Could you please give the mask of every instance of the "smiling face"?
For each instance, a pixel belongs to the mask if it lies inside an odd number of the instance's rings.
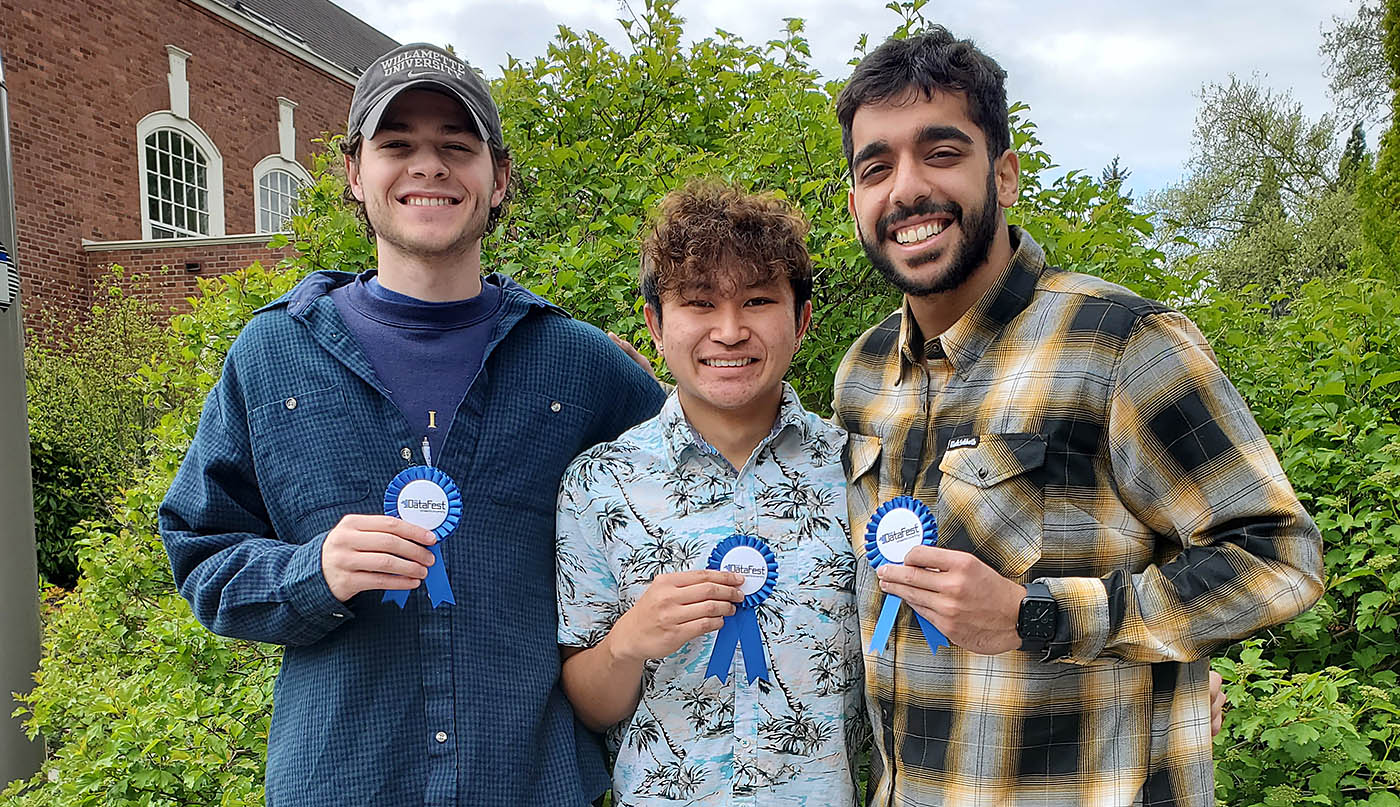
[[[497,165],[487,144],[478,137],[469,115],[458,101],[435,91],[413,89],[401,93],[386,110],[379,130],[362,144],[358,158],[346,157],[347,178],[354,197],[365,204],[366,213],[375,231],[381,265],[396,258],[450,260],[478,253],[491,207],[502,202],[509,177],[510,164]]]
[[[755,418],[771,422],[776,415],[782,392],[781,383],[812,317],[810,300],[798,308],[790,281],[781,275],[761,284],[741,286],[733,282],[720,283],[721,288],[691,288],[662,293],[660,314],[650,305],[644,309],[648,326],[675,380],[682,407],[693,424],[723,422],[752,423]]]
[[[895,287],[908,295],[923,296],[956,290],[986,267],[994,242],[1008,237],[1001,209],[1014,203],[1018,189],[1019,160],[1012,150],[989,159],[987,137],[969,118],[962,94],[938,91],[929,96],[913,91],[893,100],[859,107],[852,120],[852,188],[847,201],[867,256]]]

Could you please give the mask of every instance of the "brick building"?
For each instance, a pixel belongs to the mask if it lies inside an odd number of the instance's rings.
[[[29,323],[39,307],[89,308],[92,279],[114,263],[142,271],[168,266],[170,271],[153,277],[153,293],[161,304],[177,305],[194,291],[196,276],[220,273],[258,260],[276,262],[282,255],[265,247],[269,234],[281,228],[298,184],[308,180],[314,138],[342,130],[355,80],[374,58],[398,43],[326,0],[128,0],[98,4],[87,0],[0,0],[0,44],[9,91],[18,237],[15,253]]]

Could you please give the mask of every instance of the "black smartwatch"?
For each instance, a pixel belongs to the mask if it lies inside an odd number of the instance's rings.
[[[1059,613],[1057,603],[1045,583],[1033,582],[1026,585],[1026,594],[1021,603],[1017,623],[1017,631],[1022,641],[1020,650],[1041,653],[1045,652],[1056,633]]]

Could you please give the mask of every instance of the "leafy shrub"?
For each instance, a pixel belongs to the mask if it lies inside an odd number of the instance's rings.
[[[1255,644],[1216,666],[1226,677],[1239,676],[1229,691],[1234,707],[1226,719],[1227,733],[1217,744],[1219,794],[1233,804],[1264,798],[1260,803],[1386,804],[1400,781],[1397,663],[1400,647],[1400,425],[1400,295],[1392,284],[1364,276],[1308,282],[1291,296],[1286,316],[1272,317],[1273,304],[1223,298],[1195,313],[1227,371],[1250,404],[1300,497],[1323,533],[1326,592],[1313,610],[1272,632],[1268,644]]]
[[[162,355],[139,374],[157,399],[174,405],[151,427],[153,461],[117,502],[109,519],[85,522],[77,529],[82,580],[49,616],[35,690],[22,698],[30,736],[45,735],[49,752],[44,771],[27,783],[17,782],[3,794],[16,807],[99,805],[261,805],[262,774],[273,683],[280,653],[275,647],[218,638],[199,625],[174,588],[166,556],[154,529],[156,511],[197,424],[204,392],[212,385],[228,346],[255,309],[283,294],[298,278],[295,272],[269,271],[256,264],[244,271],[201,283],[191,311],[174,319]]]
[[[110,515],[108,503],[120,486],[127,484],[146,458],[144,447],[154,416],[144,402],[144,385],[137,372],[164,341],[156,307],[131,290],[144,282],[116,266],[95,285],[96,303],[87,317],[48,315],[40,334],[31,331],[25,358],[37,546],[40,574],[51,583],[70,588],[77,580],[76,546],[71,532],[82,520]]]

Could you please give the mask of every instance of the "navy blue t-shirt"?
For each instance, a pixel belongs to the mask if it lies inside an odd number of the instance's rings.
[[[352,283],[334,289],[330,295],[351,334],[360,344],[383,387],[414,430],[427,437],[433,453],[438,455],[456,412],[481,367],[484,350],[501,310],[502,290],[483,278],[481,294],[467,300],[447,302],[427,302],[383,288],[374,272],[365,272]]]

